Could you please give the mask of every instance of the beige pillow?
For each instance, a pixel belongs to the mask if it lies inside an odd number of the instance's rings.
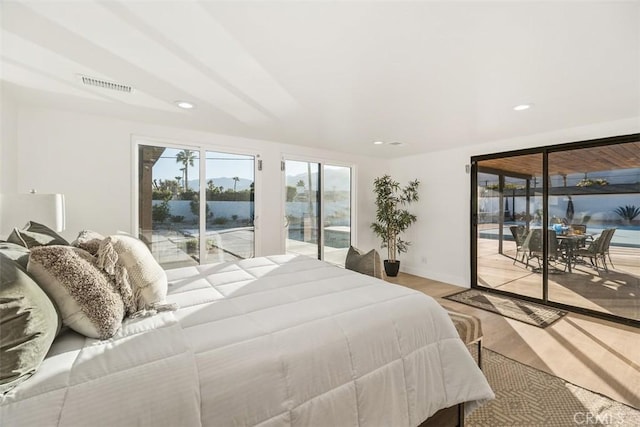
[[[31,249],[27,270],[33,276],[40,286],[53,300],[61,313],[63,324],[88,337],[102,339],[111,338],[120,327],[125,313],[124,303],[113,281],[103,272],[97,268],[95,258],[84,250],[70,246],[39,246]]]
[[[144,310],[174,309],[173,307],[165,304],[165,300],[168,286],[166,273],[157,262],[145,244],[135,237],[124,235],[112,235],[103,240],[98,251],[98,266],[114,277],[124,297],[124,289],[130,288],[130,301],[125,301],[129,315]]]
[[[96,255],[99,249],[101,242],[106,238],[101,234],[91,230],[82,230],[78,235],[76,239],[70,244],[73,246],[78,247],[85,250],[93,255]]]
[[[345,263],[345,268],[351,270],[378,278],[383,279],[381,258],[375,249],[365,253],[356,248],[351,246],[348,251]]]

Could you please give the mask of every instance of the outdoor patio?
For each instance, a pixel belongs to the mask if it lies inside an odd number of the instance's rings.
[[[611,245],[610,253],[614,265],[609,267],[609,273],[602,270],[598,273],[589,262],[575,264],[571,273],[563,271],[564,265],[560,263],[549,273],[549,300],[555,302],[576,306],[637,320],[640,320],[640,247],[624,247]],[[519,260],[514,264],[516,246],[514,241],[503,240],[503,254],[498,253],[498,239],[478,238],[478,257],[477,264],[479,285],[536,298],[542,298],[542,274],[533,270],[538,266],[536,261],[532,260],[529,267]]]

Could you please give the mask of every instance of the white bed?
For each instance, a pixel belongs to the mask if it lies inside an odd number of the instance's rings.
[[[179,310],[139,319],[127,319],[115,337],[104,341],[86,338],[70,331],[57,338],[47,357],[36,374],[0,399],[0,425],[69,425],[240,426],[249,425],[272,426],[416,426],[440,409],[468,401],[467,410],[493,397],[493,392],[460,339],[446,312],[432,298],[415,291],[305,257],[271,256],[232,263],[169,270],[169,302],[179,303]]]

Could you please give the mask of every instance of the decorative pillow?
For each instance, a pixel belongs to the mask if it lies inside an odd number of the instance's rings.
[[[70,245],[67,241],[53,230],[46,226],[32,221],[29,221],[22,230],[15,228],[14,229],[7,239],[7,241],[28,248],[39,246],[58,245]]]
[[[382,269],[382,265],[380,257],[377,251],[373,249],[365,254],[365,253],[350,245],[345,262],[345,268],[354,271],[382,279],[383,278]]]
[[[4,393],[28,378],[36,371],[46,355],[60,328],[60,318],[55,306],[38,284],[12,260],[2,254],[0,254],[0,387],[0,394]]]
[[[92,255],[82,249],[69,246],[43,246],[33,248],[29,257],[28,270],[41,286],[52,298],[61,312],[63,324],[88,337],[102,339],[111,338],[120,327],[125,312],[123,300],[115,284],[107,275],[96,267],[96,260]]]
[[[98,251],[98,266],[114,277],[123,295],[129,315],[139,312],[149,310],[153,311],[172,310],[177,307],[170,304],[165,304],[165,300],[168,286],[166,273],[157,262],[145,244],[135,237],[124,235],[113,235],[103,240]],[[131,291],[131,298],[128,302],[125,297],[125,291],[128,287]]]
[[[10,259],[16,262],[23,268],[26,270],[29,254],[29,249],[23,246],[16,244],[8,242],[0,242],[0,253],[4,255]]]
[[[79,233],[77,238],[70,244],[73,246],[78,247],[85,250],[93,255],[96,255],[99,249],[101,241],[106,237],[94,231],[88,230],[84,230]]]

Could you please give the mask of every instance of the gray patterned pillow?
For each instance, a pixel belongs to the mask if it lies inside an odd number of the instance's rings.
[[[28,270],[41,286],[52,298],[61,312],[63,324],[88,337],[102,339],[111,338],[120,327],[125,313],[123,300],[114,282],[103,272],[96,267],[96,259],[90,254],[82,249],[69,246],[40,246],[32,249],[29,259]]]
[[[354,271],[381,279],[383,279],[381,258],[375,249],[365,253],[350,245],[345,262],[345,268]]]
[[[37,223],[33,221],[29,221],[22,230],[15,228],[14,229],[7,239],[7,241],[27,248],[31,248],[36,246],[55,245],[68,245],[69,243],[65,239],[50,228],[42,224]]]

